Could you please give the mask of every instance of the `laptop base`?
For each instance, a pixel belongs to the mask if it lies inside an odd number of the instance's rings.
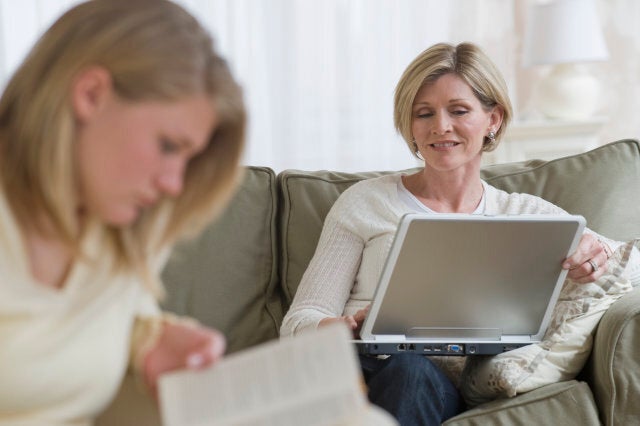
[[[386,342],[382,343],[364,342],[355,341],[356,346],[359,354],[372,355],[389,355],[401,353],[414,353],[426,355],[451,356],[480,355],[494,355],[508,351],[531,344],[532,343],[424,343],[396,343]]]

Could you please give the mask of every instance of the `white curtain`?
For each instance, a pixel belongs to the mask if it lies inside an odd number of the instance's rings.
[[[0,0],[0,87],[4,87],[6,80],[21,62],[25,55],[43,31],[60,15],[71,6],[80,2],[80,0]]]
[[[401,3],[383,0],[326,0],[322,1],[284,0],[215,0],[211,1],[179,1],[197,15],[211,30],[222,52],[230,61],[245,90],[250,113],[249,141],[245,163],[267,165],[279,170],[284,168],[357,170],[398,168],[416,165],[413,158],[394,131],[392,121],[392,102],[394,86],[403,69],[417,53],[433,42],[448,38],[448,3],[437,0],[405,1]]]
[[[394,88],[404,69],[415,56],[431,44],[441,41],[501,41],[498,45],[487,43],[486,49],[497,52],[501,65],[509,65],[511,44],[505,34],[513,29],[512,1],[494,0],[461,0],[444,2],[439,0],[325,0],[321,1],[299,0],[180,0],[182,4],[202,20],[210,29],[245,89],[250,113],[249,142],[244,163],[267,165],[279,170],[287,168],[355,170],[396,169],[414,166],[416,162],[394,129],[392,117]]]
[[[415,166],[416,162],[394,129],[392,117],[394,88],[404,69],[417,54],[433,43],[442,41],[457,42],[467,40],[477,42],[488,52],[503,71],[510,85],[515,81],[515,51],[518,41],[514,34],[514,0],[321,0],[176,0],[195,15],[211,32],[219,49],[227,59],[244,88],[250,116],[248,145],[244,159],[245,164],[270,166],[277,171],[288,168],[307,169],[330,169],[350,171],[398,169]],[[0,0],[0,62],[3,81],[12,72],[36,38],[61,12],[79,1],[63,0]]]

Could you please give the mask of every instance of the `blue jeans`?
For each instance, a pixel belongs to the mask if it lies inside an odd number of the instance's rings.
[[[369,400],[374,404],[386,410],[396,418],[401,426],[418,425],[438,425],[464,410],[464,403],[459,393],[453,384],[439,368],[428,359],[421,355],[409,353],[404,353],[391,356],[385,359],[381,359],[360,354],[360,362],[365,380],[367,384]]]

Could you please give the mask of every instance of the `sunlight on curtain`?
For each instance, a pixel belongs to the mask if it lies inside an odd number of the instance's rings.
[[[514,44],[508,36],[513,30],[513,0],[404,0],[400,2],[384,0],[175,0],[197,16],[212,33],[220,50],[227,59],[244,88],[250,119],[245,164],[270,166],[278,171],[287,168],[308,169],[332,169],[350,171],[411,168],[417,163],[393,128],[393,91],[403,70],[417,54],[435,42],[472,40],[482,45],[510,79]],[[3,84],[41,32],[77,0],[0,0],[0,69]]]
[[[199,16],[211,29],[221,49],[230,62],[245,88],[250,114],[249,144],[245,158],[245,163],[269,165],[277,170],[287,168],[357,170],[401,168],[415,166],[415,161],[393,129],[392,114],[394,87],[404,68],[415,55],[430,44],[448,37],[448,3],[435,0],[404,1],[400,3],[383,0],[327,0],[320,2],[281,0],[260,1],[244,0],[184,1],[179,1]]]
[[[21,62],[28,51],[45,29],[67,9],[81,1],[79,0],[0,0],[0,87],[4,87],[6,81]]]

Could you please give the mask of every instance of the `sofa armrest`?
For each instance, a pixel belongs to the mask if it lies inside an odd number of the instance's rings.
[[[591,376],[592,389],[600,411],[601,419],[605,425],[624,425],[636,423],[640,417],[640,349],[640,288],[635,288],[632,292],[626,295],[612,305],[603,316],[595,334],[593,350],[588,368]]]

